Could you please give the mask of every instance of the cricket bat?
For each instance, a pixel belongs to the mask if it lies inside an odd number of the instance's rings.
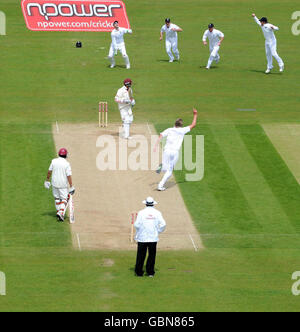
[[[70,195],[69,202],[69,218],[70,224],[74,224],[75,222],[74,206],[73,197],[74,196]]]

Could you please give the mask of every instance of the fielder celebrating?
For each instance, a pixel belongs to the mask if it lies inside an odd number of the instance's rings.
[[[166,137],[167,141],[164,149],[163,158],[162,170],[165,174],[158,186],[158,191],[166,191],[165,185],[168,180],[172,175],[175,166],[178,160],[179,156],[179,152],[182,145],[185,134],[189,133],[192,129],[196,127],[197,121],[197,117],[198,113],[196,109],[193,109],[194,116],[193,121],[191,125],[187,127],[183,127],[183,119],[177,119],[175,123],[175,127],[167,129],[161,133],[159,138],[154,148],[154,152],[156,152],[158,146],[161,140]]]
[[[135,101],[133,97],[132,88],[132,81],[131,79],[127,79],[125,80],[124,81],[124,86],[118,90],[115,100],[118,104],[119,109],[121,117],[123,124],[123,138],[127,139],[131,139],[130,134],[130,127],[133,121],[133,115],[132,108],[135,104]]]
[[[268,20],[265,16],[259,20],[254,13],[252,15],[255,21],[262,29],[265,39],[265,44],[267,60],[267,69],[265,73],[269,74],[273,68],[273,56],[277,61],[280,69],[280,73],[284,71],[284,62],[279,56],[277,52],[277,41],[274,32],[279,30],[279,28],[269,23],[268,24]]]
[[[63,222],[69,198],[69,195],[73,195],[75,193],[75,189],[72,182],[72,172],[71,168],[70,163],[66,160],[68,153],[66,149],[63,148],[59,150],[59,157],[52,160],[51,164],[48,171],[47,179],[44,184],[46,189],[50,189],[52,184],[53,195],[55,199],[55,206],[56,208],[58,221]],[[50,178],[52,175],[52,180],[50,184]],[[69,186],[70,189],[68,189],[68,184]]]
[[[113,25],[114,29],[111,33],[112,42],[110,48],[109,54],[108,57],[111,63],[111,68],[114,68],[116,64],[115,63],[115,55],[117,55],[118,51],[120,51],[124,59],[125,63],[127,69],[130,69],[130,63],[129,58],[127,54],[124,39],[124,34],[128,33],[132,35],[132,30],[119,27],[119,25],[118,21],[115,21]]]
[[[210,69],[212,62],[214,61],[218,64],[220,60],[219,50],[220,50],[221,43],[223,42],[224,38],[224,34],[220,31],[214,28],[214,24],[212,23],[208,25],[208,30],[206,30],[203,36],[203,43],[206,47],[207,43],[207,39],[209,39],[210,55],[206,69]]]
[[[143,269],[146,256],[148,249],[149,255],[147,261],[146,267],[146,271],[149,277],[154,277],[155,273],[155,267],[157,244],[159,240],[159,234],[163,232],[166,227],[166,223],[161,213],[153,206],[157,204],[152,197],[149,197],[142,203],[146,205],[146,208],[139,212],[134,226],[136,229],[136,236],[135,238],[138,243],[138,247],[136,263],[135,272],[137,276],[142,277],[144,273]]]
[[[178,32],[182,32],[183,30],[179,27],[171,22],[170,18],[165,19],[165,25],[161,28],[160,37],[160,41],[164,40],[163,39],[163,35],[165,32],[166,36],[166,50],[170,60],[169,61],[171,64],[174,60],[174,54],[177,60],[181,59],[180,58],[180,54],[178,48]]]

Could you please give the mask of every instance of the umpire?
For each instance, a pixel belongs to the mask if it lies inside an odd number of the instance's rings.
[[[148,197],[143,203],[143,204],[147,205],[145,209],[140,211],[134,224],[136,231],[136,235],[135,239],[138,244],[137,256],[136,263],[135,272],[137,276],[142,277],[144,274],[143,268],[148,249],[148,258],[146,266],[146,272],[149,277],[154,277],[155,273],[155,263],[156,257],[157,243],[159,240],[158,235],[164,231],[166,227],[166,223],[161,213],[153,207],[157,204],[152,197]]]

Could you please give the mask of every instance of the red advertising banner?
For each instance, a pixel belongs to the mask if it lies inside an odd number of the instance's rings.
[[[92,0],[22,0],[22,10],[28,30],[39,31],[113,31],[113,22],[117,20],[120,26],[128,29],[131,27],[127,16],[125,4],[121,1],[107,0],[108,1]]]

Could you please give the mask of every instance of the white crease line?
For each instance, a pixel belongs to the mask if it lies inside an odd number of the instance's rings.
[[[59,132],[59,128],[58,121],[56,121],[56,128],[58,134]]]
[[[256,111],[256,109],[239,109],[241,108],[237,109],[237,111]]]
[[[151,136],[152,134],[151,129],[148,122],[147,123],[147,127],[150,134]]]
[[[78,233],[76,233],[78,245],[79,250],[81,251],[81,247],[80,238]]]
[[[195,250],[196,253],[198,251],[198,249],[190,233],[189,236],[192,242],[193,246]]]

